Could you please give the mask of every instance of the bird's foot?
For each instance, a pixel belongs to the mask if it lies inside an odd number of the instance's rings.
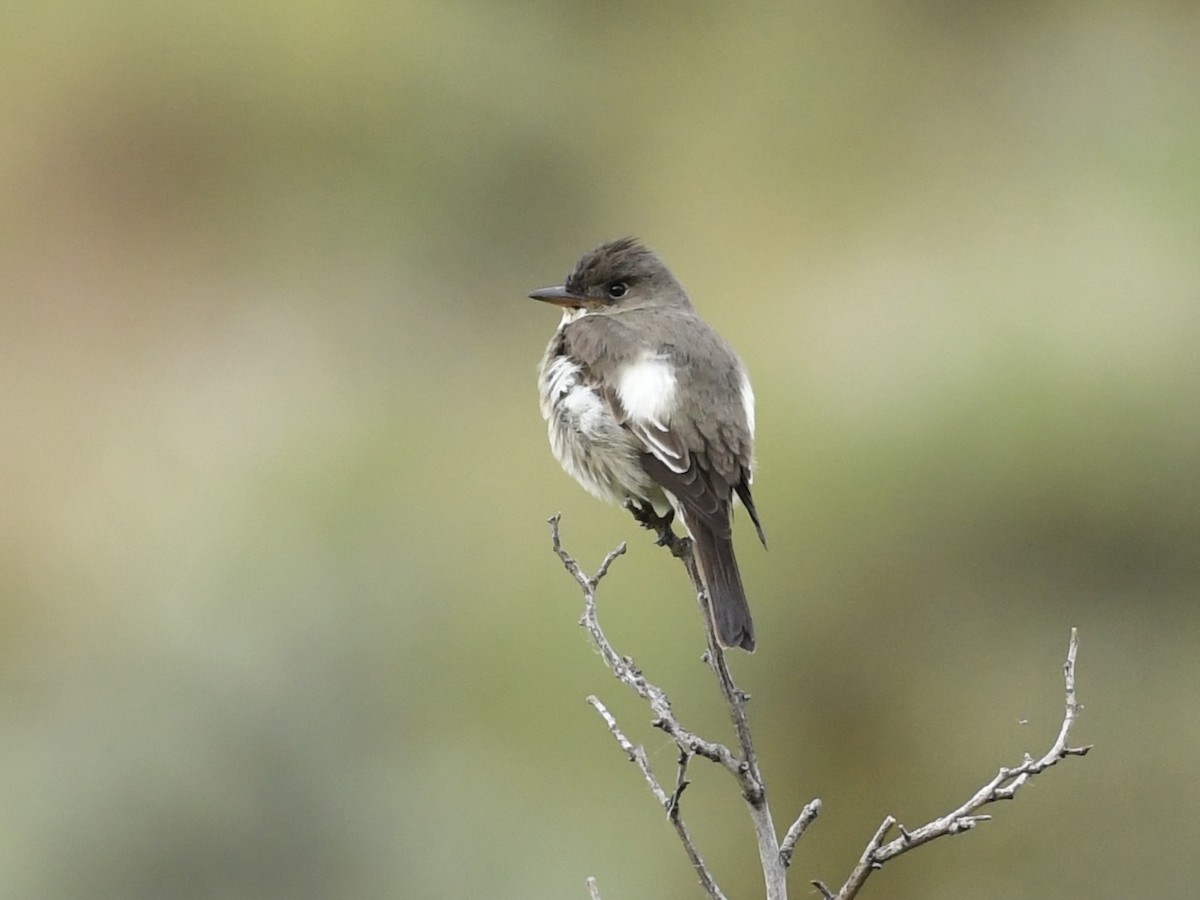
[[[659,516],[650,503],[643,501],[630,499],[625,502],[624,506],[641,526],[658,534],[657,545],[662,546],[668,545],[675,537],[671,527],[675,512],[670,511],[664,516]]]
[[[657,533],[656,546],[666,546],[674,556],[681,558],[691,544],[687,537],[679,537],[673,531],[671,526],[674,519],[674,511],[670,509],[665,516],[659,516],[650,503],[631,499],[625,502],[624,506],[641,526]]]

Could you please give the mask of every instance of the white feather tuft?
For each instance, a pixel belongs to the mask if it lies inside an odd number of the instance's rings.
[[[741,397],[744,409],[746,419],[746,423],[752,438],[755,433],[755,396],[747,373],[743,370],[741,381]]]
[[[652,354],[647,354],[627,365],[618,373],[617,386],[617,395],[624,410],[631,420],[649,423],[664,431],[675,408],[677,381],[672,367],[666,359]]]

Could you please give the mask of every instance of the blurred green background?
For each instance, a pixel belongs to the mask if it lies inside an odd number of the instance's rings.
[[[760,402],[759,505],[772,545],[764,554],[743,526],[738,539],[761,642],[755,656],[736,655],[780,829],[815,795],[826,807],[794,861],[793,893],[810,897],[809,878],[840,883],[885,812],[913,827],[961,802],[1001,764],[1050,746],[1062,714],[1061,671],[1070,625],[1081,627],[1079,741],[1097,749],[1034,782],[987,826],[890,863],[863,895],[877,898],[1192,897],[1200,877],[1200,464],[1200,7],[1183,2],[686,4],[509,3],[51,3],[6,7],[0,38],[0,599],[0,896],[18,898],[583,898],[594,874],[607,900],[701,896],[672,831],[584,698],[597,692],[673,778],[671,747],[605,671],[577,625],[580,595],[551,554],[545,517],[561,509],[566,546],[591,568],[620,539],[632,541],[601,593],[609,636],[670,691],[685,722],[713,738],[729,738],[682,573],[625,515],[586,496],[553,464],[537,409],[533,368],[558,318],[524,294],[556,280],[594,243],[631,232],[656,247],[751,366]],[[730,779],[697,763],[683,806],[703,851],[732,898],[761,896],[753,838]]]

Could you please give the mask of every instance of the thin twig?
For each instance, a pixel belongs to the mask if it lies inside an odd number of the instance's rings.
[[[673,820],[679,817],[679,803],[683,792],[690,783],[686,778],[686,771],[693,754],[684,750],[680,750],[675,788],[670,796],[666,805],[668,817]]]
[[[668,733],[680,748],[720,763],[737,778],[748,805],[756,836],[768,900],[786,900],[786,869],[779,854],[779,844],[759,767],[746,712],[747,695],[736,686],[717,637],[709,600],[689,539],[676,536],[671,530],[669,519],[658,518],[651,509],[627,505],[637,521],[645,527],[658,533],[658,542],[683,562],[701,608],[708,646],[707,660],[715,675],[730,712],[741,752],[740,758],[722,744],[706,741],[681,727],[671,711],[665,692],[645,680],[629,659],[617,656],[599,626],[596,613],[595,586],[615,557],[625,550],[624,544],[607,557],[595,579],[589,579],[562,549],[558,533],[558,516],[550,519],[553,545],[560,558],[584,589],[585,612],[581,622],[588,630],[606,662],[615,675],[650,703],[657,718],[654,724]]]
[[[855,895],[872,872],[880,867],[875,857],[878,850],[882,844],[887,832],[896,822],[895,818],[889,815],[885,817],[883,821],[863,851],[855,867],[841,889],[836,896],[837,900],[844,900]]]
[[[790,866],[792,857],[797,843],[809,826],[821,812],[822,802],[818,797],[804,806],[798,817],[789,829],[780,845],[780,858],[785,868]]]
[[[736,776],[744,774],[744,764],[726,745],[704,739],[683,727],[674,715],[669,697],[664,690],[647,680],[631,658],[617,653],[600,627],[596,599],[597,586],[615,559],[626,551],[624,542],[607,555],[596,575],[592,577],[587,576],[572,557],[561,547],[557,516],[550,519],[553,546],[564,565],[584,590],[585,611],[579,622],[588,632],[606,664],[616,677],[648,703],[655,716],[653,724],[671,737],[679,748],[719,763]]]
[[[589,577],[561,546],[558,515],[550,519],[552,546],[562,562],[583,590],[585,608],[581,621],[613,674],[648,702],[655,717],[653,724],[671,737],[682,754],[698,755],[720,764],[737,779],[749,807],[763,869],[767,900],[787,900],[786,871],[753,744],[746,709],[747,695],[736,686],[717,637],[708,598],[689,540],[674,535],[667,522],[641,510],[633,512],[640,523],[659,533],[659,542],[683,562],[702,610],[708,648],[706,657],[728,706],[741,752],[740,757],[722,743],[705,740],[679,724],[665,691],[647,680],[631,659],[617,653],[599,625],[595,589],[616,558],[626,551],[624,542],[606,556],[595,576]],[[678,814],[678,794],[675,794],[674,822],[705,888],[720,891],[701,862]]]
[[[707,660],[715,675],[729,710],[741,751],[742,765],[736,772],[754,827],[768,900],[787,900],[786,865],[781,855],[779,840],[774,824],[750,729],[746,706],[749,696],[736,685],[728,666],[723,648],[718,640],[709,598],[695,559],[691,541],[687,541],[680,546],[667,544],[673,553],[682,560],[701,607],[708,647]]]
[[[621,748],[638,767],[647,781],[652,792],[661,805],[668,809],[673,795],[667,794],[652,771],[647,755],[643,747],[633,745],[621,730],[615,718],[597,697],[590,695],[586,701],[594,707],[603,719]]]
[[[897,820],[888,815],[866,847],[858,864],[836,895],[827,893],[827,900],[850,900],[856,895],[871,872],[881,867],[884,862],[940,837],[962,833],[991,818],[976,812],[983,807],[1000,800],[1012,799],[1028,780],[1070,756],[1085,756],[1092,745],[1073,747],[1068,744],[1070,733],[1081,709],[1076,697],[1075,668],[1079,644],[1077,628],[1072,628],[1066,660],[1063,667],[1066,692],[1064,719],[1056,740],[1042,757],[1035,759],[1027,754],[1020,765],[1002,768],[968,800],[956,809],[918,828],[910,830],[900,827],[900,835],[884,845],[883,838]],[[814,882],[824,894],[828,889]]]
[[[717,678],[737,735],[740,756],[724,744],[705,740],[678,723],[665,692],[645,677],[630,658],[617,653],[599,625],[595,590],[616,559],[627,550],[624,542],[606,556],[594,576],[588,576],[561,546],[558,515],[550,519],[553,547],[563,565],[582,588],[586,607],[579,623],[587,630],[608,667],[619,680],[648,702],[654,715],[653,725],[670,736],[680,751],[675,787],[669,794],[653,772],[644,749],[631,743],[606,707],[596,697],[588,697],[629,759],[639,766],[654,795],[675,828],[704,889],[715,900],[726,900],[694,845],[680,812],[680,798],[687,785],[686,770],[693,755],[716,761],[737,778],[750,810],[758,842],[768,900],[786,900],[786,872],[800,838],[822,810],[819,798],[806,805],[780,844],[775,832],[745,710],[749,697],[735,685],[715,630],[709,600],[693,554],[691,540],[674,536],[668,519],[660,519],[649,509],[632,509],[639,523],[658,532],[659,542],[684,563],[703,613],[708,647],[706,659]],[[977,810],[998,800],[1011,799],[1028,780],[1067,757],[1086,755],[1091,746],[1070,747],[1069,736],[1081,708],[1076,699],[1075,666],[1078,649],[1078,632],[1073,627],[1064,670],[1067,704],[1060,732],[1052,747],[1038,760],[1027,754],[1019,766],[1003,768],[959,808],[914,830],[907,829],[892,816],[886,816],[862,852],[855,868],[836,894],[821,880],[811,882],[825,900],[853,900],[871,874],[888,860],[941,836],[962,833],[991,818]],[[600,897],[593,878],[587,882],[594,900]],[[885,844],[889,830],[897,829],[900,835]]]
[[[567,570],[582,587],[586,609],[579,623],[588,631],[605,662],[616,677],[649,703],[656,718],[653,724],[669,735],[679,748],[681,757],[675,790],[668,795],[653,772],[643,748],[632,744],[619,727],[614,717],[596,697],[589,697],[588,701],[599,713],[624,752],[640,769],[676,831],[701,885],[713,900],[727,900],[702,858],[678,809],[679,797],[685,787],[686,759],[698,754],[719,763],[734,773],[740,770],[741,763],[728,748],[721,744],[704,740],[680,725],[675,717],[668,697],[662,689],[647,680],[631,659],[617,653],[600,627],[596,599],[596,589],[617,557],[625,553],[626,545],[622,543],[607,555],[594,576],[587,576],[576,561],[562,548],[559,531],[559,515],[549,519],[552,533],[552,546]]]

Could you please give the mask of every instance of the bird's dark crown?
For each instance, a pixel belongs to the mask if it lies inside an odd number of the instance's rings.
[[[673,280],[668,270],[656,253],[633,237],[625,237],[604,244],[585,254],[577,263],[564,284],[569,292],[577,296],[586,296],[617,282],[622,282],[632,288],[641,283],[660,279]]]

